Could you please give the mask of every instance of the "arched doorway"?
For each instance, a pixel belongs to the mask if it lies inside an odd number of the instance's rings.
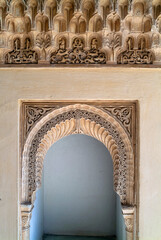
[[[77,133],[78,134],[83,134],[91,136],[102,142],[108,149],[112,157],[114,169],[114,188],[120,197],[121,203],[123,207],[123,214],[125,219],[127,234],[127,240],[133,239],[134,199],[134,156],[132,144],[125,130],[116,119],[106,112],[105,112],[98,108],[84,104],[73,104],[55,110],[49,113],[40,120],[33,128],[30,132],[26,140],[23,151],[22,160],[22,186],[21,205],[22,227],[22,240],[29,240],[29,226],[31,214],[34,203],[36,190],[41,186],[41,182],[44,158],[46,153],[52,144],[65,136]]]
[[[41,239],[43,235],[47,237],[67,235],[68,236],[93,236],[98,237],[107,236],[113,239],[120,229],[126,231],[122,220],[123,227],[119,226],[116,227],[117,220],[121,220],[117,217],[122,208],[116,209],[119,198],[113,188],[113,163],[109,152],[105,146],[99,141],[92,137],[81,134],[74,134],[61,139],[52,145],[45,156],[44,163],[41,188],[37,191],[30,226],[30,240],[37,240]],[[125,239],[121,237],[117,239]]]

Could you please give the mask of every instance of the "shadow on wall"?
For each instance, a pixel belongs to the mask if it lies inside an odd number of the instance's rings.
[[[117,240],[126,240],[124,221],[121,212],[121,206],[119,198],[113,189],[113,168],[112,159],[109,152],[103,144],[97,140],[91,137],[83,135],[73,135],[71,136],[65,137],[54,144],[48,151],[44,161],[44,166],[43,183],[41,189],[37,192],[36,197],[35,205],[32,216],[31,223],[30,240],[40,240],[43,234],[73,235],[98,236],[110,236],[117,235]]]

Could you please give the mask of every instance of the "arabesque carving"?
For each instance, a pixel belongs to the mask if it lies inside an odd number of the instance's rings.
[[[5,57],[5,63],[12,64],[27,64],[38,63],[38,56],[36,52],[35,51],[31,49],[31,43],[30,38],[26,38],[25,40],[25,44],[24,48],[21,48],[21,42],[19,38],[16,38],[14,41],[14,50],[8,52]]]
[[[40,107],[26,106],[25,111],[26,124],[25,129],[25,137],[27,136],[34,125],[35,123],[43,117],[49,112],[53,110],[54,110],[54,108],[48,107]]]
[[[36,179],[36,173],[38,170],[38,166],[42,167],[42,162],[35,166],[35,160],[37,163],[36,157],[42,140],[47,133],[47,139],[49,139],[48,133],[52,128],[56,128],[56,137],[61,133],[60,138],[66,134],[70,134],[70,131],[65,127],[67,126],[61,128],[61,124],[58,128],[56,126],[72,119],[76,119],[80,120],[79,123],[76,120],[75,128],[73,132],[78,131],[78,126],[85,135],[86,133],[85,129],[89,129],[89,135],[94,136],[98,139],[105,139],[101,141],[107,146],[108,146],[114,161],[114,170],[116,165],[116,169],[120,169],[115,171],[114,172],[114,187],[116,191],[120,196],[122,203],[126,204],[132,204],[133,200],[134,168],[133,156],[131,143],[127,135],[121,126],[116,120],[106,113],[99,109],[86,105],[70,105],[70,106],[59,109],[47,114],[47,116],[40,120],[31,131],[28,136],[24,147],[23,158],[23,181],[26,185],[26,179],[28,179],[28,183],[27,194],[25,191],[23,197],[25,201],[32,201],[32,195],[39,185]],[[84,119],[87,120],[84,125],[81,124]],[[112,148],[115,152],[111,152],[111,147],[112,145],[116,147]],[[40,124],[42,124],[42,128],[35,127]],[[52,117],[52,113],[57,115],[54,117]],[[99,128],[101,133],[98,137]],[[33,134],[34,130],[38,133]],[[46,123],[42,122],[46,119]],[[98,126],[95,129],[94,125]],[[129,163],[127,165],[127,159]],[[44,146],[44,151],[46,148]],[[129,166],[131,168],[128,170]],[[51,143],[51,139],[49,142]]]
[[[105,107],[101,107],[101,111],[102,110],[106,112],[116,119],[122,126],[127,133],[129,137],[131,142],[133,141],[132,137],[133,121],[133,107],[131,106],[107,106]],[[49,106],[51,105],[44,106],[32,105],[28,104],[30,105],[25,105],[25,109],[24,112],[25,116],[24,127],[24,136],[26,140],[26,138],[31,130],[35,125],[42,117],[46,116],[46,114],[60,107],[56,106]]]
[[[106,64],[106,54],[98,49],[98,40],[95,38],[94,37],[91,41],[90,47],[90,50],[85,51],[84,48],[84,40],[81,38],[75,38],[73,41],[72,48],[71,50],[67,50],[66,47],[66,39],[64,38],[60,38],[59,41],[59,48],[56,52],[52,53],[50,59],[50,63],[55,64],[99,64]]]
[[[80,0],[82,1],[74,0],[0,0],[0,60],[1,64],[19,64],[24,63],[43,64],[41,63],[50,64],[106,64],[110,63],[117,64],[161,64],[161,43],[160,39],[161,31],[161,4],[160,0],[105,0]],[[15,50],[14,42],[15,38],[23,39],[27,36],[31,40],[30,53],[21,46],[21,50]],[[99,44],[98,48],[92,49],[91,42],[92,38],[97,40]],[[75,39],[81,43],[81,49],[75,48]],[[139,46],[138,39],[141,35],[143,42]],[[62,38],[66,43],[63,48],[60,44]],[[154,38],[157,35],[158,41]]]
[[[130,137],[132,136],[132,108],[130,107],[103,107],[105,108],[101,108],[105,111],[109,113],[114,117],[116,117],[117,121],[118,119],[119,121],[127,131]]]
[[[153,62],[153,55],[151,51],[134,50],[127,50],[118,55],[117,63],[120,64],[152,64]]]
[[[25,133],[27,137],[24,144],[22,156],[22,191],[21,204],[22,226],[22,232],[23,240],[29,240],[29,224],[34,203],[36,190],[41,186],[42,175],[44,158],[48,150],[55,142],[64,137],[73,134],[84,134],[95,138],[103,143],[108,149],[113,160],[114,180],[114,189],[118,194],[123,207],[127,233],[127,240],[133,240],[133,236],[134,196],[134,153],[131,135],[127,134],[131,132],[131,108],[126,106],[110,107],[110,106],[99,108],[84,104],[74,104],[62,107],[58,107],[57,105],[49,107],[47,106],[33,107],[29,105],[25,108],[26,128]],[[126,206],[131,206],[132,212],[127,213],[124,211],[130,208]]]
[[[149,50],[147,50],[147,44],[145,39],[146,38],[141,36],[141,37],[138,38],[137,45],[137,49],[134,49],[134,39],[131,37],[128,38],[126,42],[127,50],[124,51],[119,54],[117,59],[117,63],[120,64],[152,64],[153,62],[154,57],[153,53]]]

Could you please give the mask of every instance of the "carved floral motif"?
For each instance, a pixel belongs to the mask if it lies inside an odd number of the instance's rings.
[[[8,53],[7,54],[5,59],[5,63],[10,64],[37,64],[38,62],[38,60],[36,52],[32,50],[27,50],[23,49],[25,50],[14,50]]]
[[[111,33],[107,34],[107,35],[104,40],[104,46],[107,46],[113,50],[121,46],[121,35],[117,33]]]
[[[124,106],[116,107],[111,106],[109,107],[102,107],[101,109],[117,119],[122,125],[129,135],[130,139],[132,136],[132,109],[129,105],[129,107],[122,107]],[[27,136],[30,131],[35,125],[38,121],[48,113],[52,111],[58,107],[49,106],[45,107],[32,106],[27,105],[25,108],[26,121],[25,122],[25,136]]]
[[[66,42],[65,38],[61,38],[59,41],[59,48],[56,52],[52,53],[50,59],[50,63],[55,64],[106,64],[106,57],[105,53],[100,51],[98,48],[97,43],[97,39],[92,39],[91,45],[91,49],[87,51],[87,50],[84,49],[84,43],[82,39],[80,38],[75,38],[72,45],[72,49],[71,50],[67,50],[66,47]]]
[[[43,32],[39,33],[36,37],[36,45],[40,48],[48,48],[51,44],[51,39],[50,35],[45,33],[46,32]]]
[[[21,47],[20,39],[18,37],[14,42],[14,49],[6,54],[5,59],[5,63],[10,64],[29,64],[38,63],[38,57],[37,53],[33,50],[32,50],[30,46],[31,43],[29,38],[28,37],[25,41],[25,46],[26,47],[22,48]]]
[[[149,51],[145,50],[126,50],[124,51],[120,54],[119,55],[117,59],[117,63],[120,64],[152,64],[154,58],[152,53],[149,49]]]
[[[132,134],[132,108],[130,107],[106,107],[102,108],[103,110],[108,112],[108,113],[112,114],[112,116],[116,117],[122,124],[125,129],[126,129],[130,136],[131,138]]]
[[[26,119],[26,124],[25,135],[27,136],[30,131],[37,121],[41,119],[43,117],[49,112],[52,110],[54,110],[54,107],[47,107],[29,106],[27,105],[25,109]]]

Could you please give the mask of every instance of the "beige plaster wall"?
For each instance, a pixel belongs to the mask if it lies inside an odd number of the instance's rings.
[[[5,68],[7,69],[0,69],[0,200],[0,240],[18,240],[18,115],[18,99],[35,99],[58,100],[135,100],[139,100],[140,112],[140,205],[140,214],[139,218],[140,236],[140,240],[161,240],[161,69],[143,69],[109,68],[67,69],[56,68],[36,69],[25,69],[21,68],[17,69]]]

